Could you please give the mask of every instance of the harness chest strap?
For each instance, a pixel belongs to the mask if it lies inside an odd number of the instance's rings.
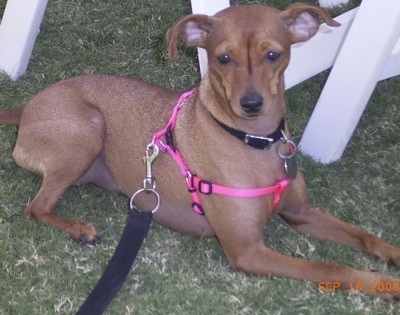
[[[284,191],[290,183],[290,179],[286,178],[277,182],[276,185],[258,188],[240,188],[224,186],[220,185],[201,179],[197,176],[191,173],[184,162],[178,150],[172,145],[171,132],[175,127],[179,110],[185,102],[185,100],[191,96],[194,90],[182,94],[178,100],[177,104],[174,108],[170,119],[166,127],[153,135],[153,142],[159,147],[161,151],[169,153],[178,166],[183,177],[185,177],[188,190],[191,196],[193,209],[195,213],[203,215],[204,214],[199,197],[198,192],[207,195],[216,194],[230,197],[245,198],[251,198],[260,197],[272,194],[273,196],[273,209],[275,209]],[[165,137],[167,143],[162,142],[161,138]]]
[[[195,175],[189,176],[190,180],[189,182],[187,178],[188,189],[191,194],[193,203],[193,207],[198,207],[203,214],[199,200],[197,203],[194,201],[199,199],[197,191],[201,193],[206,195],[217,194],[229,197],[244,198],[251,198],[260,197],[272,194],[273,196],[273,210],[275,210],[285,189],[286,189],[290,182],[288,178],[281,180],[274,185],[261,188],[245,188],[247,189],[223,186],[212,183],[201,179]],[[195,208],[196,213],[198,213]]]

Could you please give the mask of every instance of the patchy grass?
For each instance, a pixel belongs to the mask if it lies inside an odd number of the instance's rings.
[[[102,243],[94,248],[78,246],[63,234],[25,219],[21,214],[24,207],[34,195],[40,183],[40,178],[17,167],[10,158],[16,131],[14,127],[0,126],[0,265],[0,314],[74,314],[100,276],[114,250],[123,228],[127,211],[125,197],[111,194],[89,187],[70,189],[59,201],[58,210],[62,215],[93,222],[102,233]],[[361,295],[344,293],[320,294],[315,284],[287,279],[256,277],[230,271],[217,239],[211,238],[198,238],[181,234],[154,224],[133,269],[119,294],[108,309],[107,314],[395,314],[400,311],[398,303],[388,303]],[[22,106],[36,93],[55,81],[83,73],[105,73],[134,76],[175,89],[187,89],[199,82],[195,50],[183,48],[178,63],[167,63],[164,35],[168,27],[182,15],[190,13],[189,1],[177,0],[94,1],[52,0],[49,4],[27,74],[15,83],[0,75],[0,103],[2,108]],[[379,84],[346,151],[345,156],[338,162],[328,166],[320,165],[303,156],[299,157],[300,165],[308,183],[311,198],[315,204],[338,217],[399,246],[398,234],[400,203],[398,194],[400,165],[398,154],[400,143],[400,78],[393,78]],[[269,223],[264,235],[267,245],[280,252],[317,261],[334,261],[361,269],[372,268],[399,276],[399,272],[382,263],[346,247],[315,241],[307,236],[294,233],[278,217]],[[324,73],[288,91],[288,118],[294,137],[299,140],[328,73]],[[270,4],[283,8],[292,1],[270,0]],[[238,0],[233,3],[267,3],[267,1]],[[0,0],[0,8],[4,8],[5,0]]]

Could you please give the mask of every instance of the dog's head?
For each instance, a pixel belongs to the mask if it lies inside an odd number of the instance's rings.
[[[306,41],[317,33],[321,20],[331,26],[339,26],[339,24],[330,18],[325,9],[318,7],[298,3],[290,6],[284,11],[261,5],[239,6],[230,7],[212,16],[194,14],[186,16],[177,21],[167,32],[167,38],[169,45],[169,59],[174,60],[178,57],[177,46],[177,39],[179,34],[187,46],[194,46],[203,48],[207,51],[208,59],[208,78],[213,91],[220,102],[220,106],[227,106],[232,115],[248,118],[258,116],[270,110],[277,93],[283,93],[283,73],[289,62],[291,44]]]

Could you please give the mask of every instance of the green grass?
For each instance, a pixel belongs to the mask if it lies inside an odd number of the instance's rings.
[[[0,314],[74,314],[101,274],[113,252],[123,228],[127,212],[127,199],[122,196],[110,194],[94,188],[71,188],[59,201],[58,212],[67,217],[93,222],[102,233],[102,244],[93,248],[81,246],[74,243],[65,235],[26,219],[22,215],[23,208],[36,193],[41,178],[16,167],[11,158],[16,131],[14,127],[0,126]],[[213,238],[198,238],[174,232],[154,223],[134,267],[118,296],[107,310],[108,314],[399,314],[400,303],[388,303],[361,295],[344,293],[320,294],[315,284],[285,279],[250,276],[230,270],[217,240]],[[164,35],[168,27],[182,15],[190,13],[189,1],[177,0],[94,1],[52,0],[49,4],[27,74],[15,83],[0,75],[0,107],[20,107],[35,94],[53,82],[82,73],[106,73],[134,76],[175,89],[187,89],[199,82],[195,50],[182,47],[183,51],[178,62],[171,64],[166,61],[166,47]],[[400,222],[399,178],[400,166],[398,154],[400,147],[400,77],[380,82],[342,159],[338,162],[328,166],[318,164],[303,155],[299,157],[300,166],[306,178],[313,203],[338,217],[399,246],[398,229]],[[317,261],[333,261],[361,269],[375,269],[400,276],[399,272],[374,259],[346,247],[321,242],[293,232],[277,217],[269,223],[264,237],[268,246],[280,252]],[[288,119],[294,137],[298,142],[328,74],[324,73],[288,91]],[[284,8],[290,1],[272,0],[268,3]],[[267,1],[240,0],[233,3],[267,3]],[[6,1],[0,0],[0,13]]]

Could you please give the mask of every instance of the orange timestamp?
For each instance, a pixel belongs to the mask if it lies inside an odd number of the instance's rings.
[[[343,283],[335,281],[328,281],[324,282],[318,282],[318,289],[321,293],[330,292],[335,292],[340,289],[344,289],[347,290],[360,292],[361,291],[365,291],[373,293],[389,293],[400,292],[400,283],[395,281],[391,282],[392,281],[387,281],[373,282],[368,285],[368,287],[359,282],[355,282]]]

